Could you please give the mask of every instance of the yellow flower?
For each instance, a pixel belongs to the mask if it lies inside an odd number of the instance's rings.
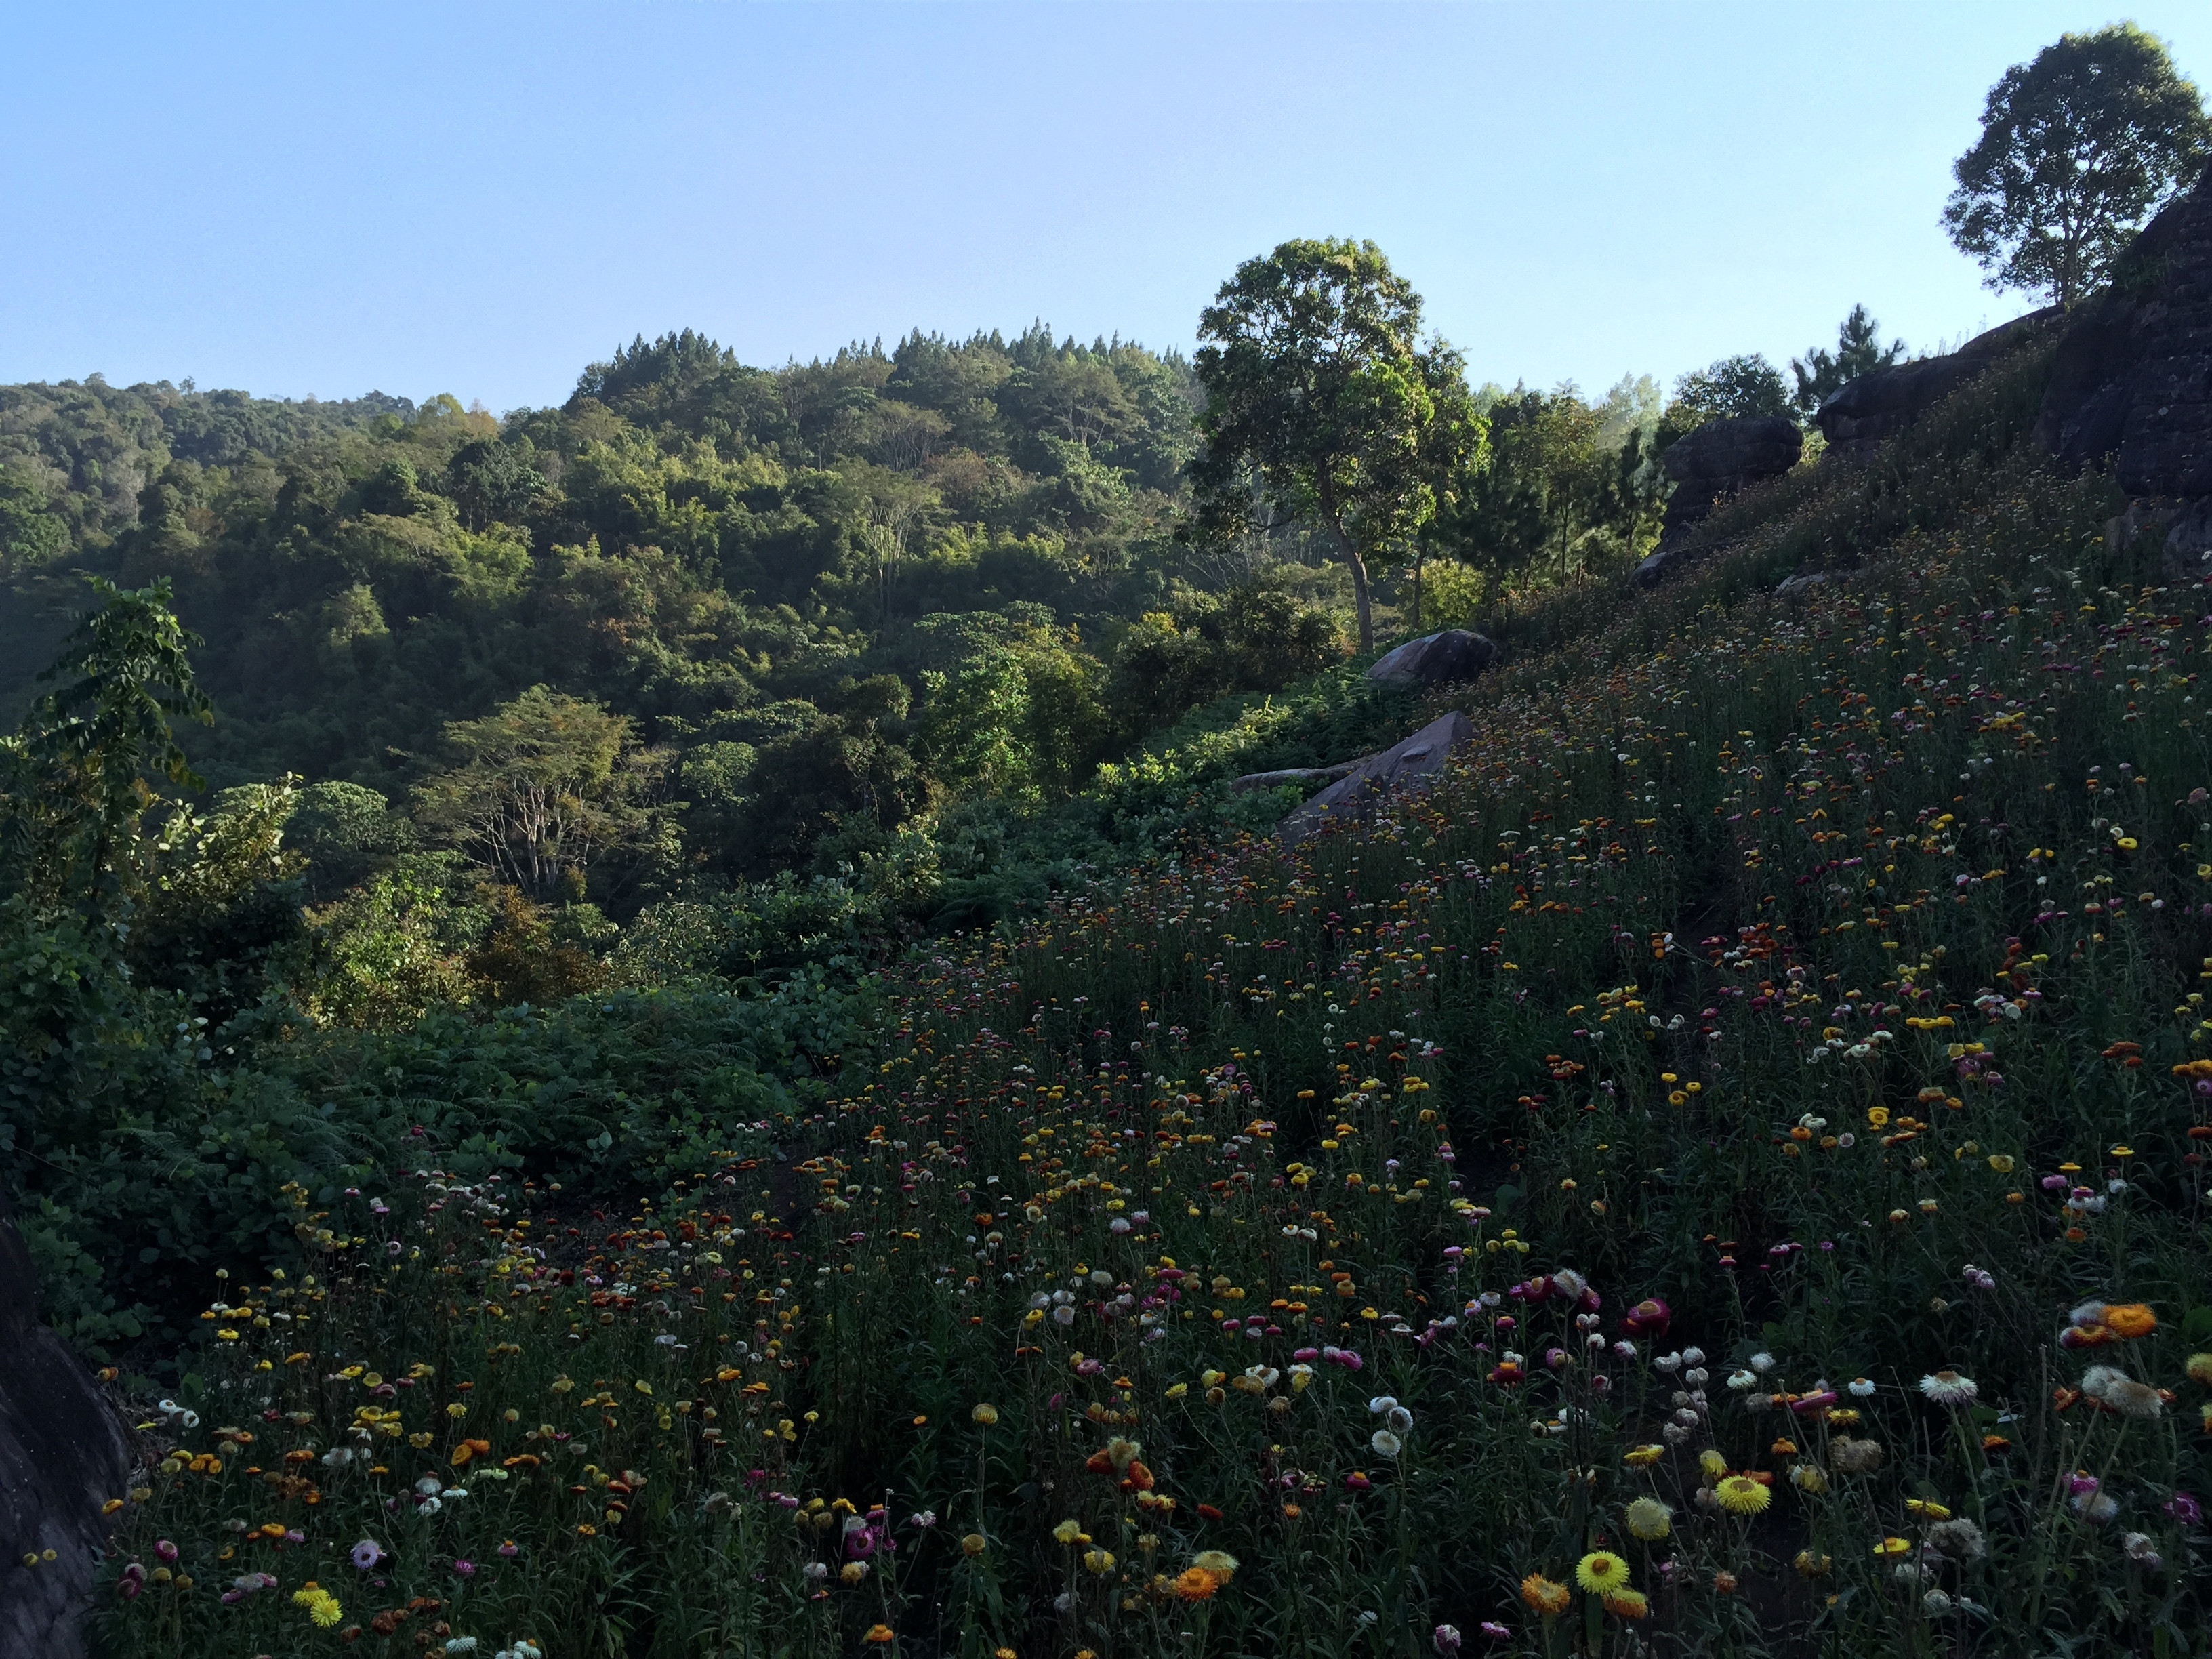
[[[977,1425],[986,1426],[995,1425],[999,1420],[1000,1413],[994,1405],[987,1402],[975,1404],[971,1411],[971,1420]]]
[[[1873,1553],[1879,1558],[1896,1558],[1910,1553],[1912,1548],[1911,1542],[1904,1538],[1889,1535],[1873,1547]]]
[[[963,1537],[961,1546],[963,1554],[969,1559],[981,1558],[987,1547],[987,1541],[984,1536],[979,1533],[971,1533]]]
[[[1585,1591],[1602,1596],[1626,1586],[1630,1569],[1624,1559],[1609,1551],[1595,1551],[1586,1554],[1577,1565],[1575,1575],[1577,1582]]]
[[[1905,1500],[1905,1507],[1909,1513],[1928,1519],[1939,1522],[1951,1519],[1953,1512],[1945,1505],[1931,1500],[1911,1498]]]
[[[1833,1564],[1831,1556],[1808,1549],[1800,1551],[1793,1559],[1793,1565],[1801,1575],[1809,1579],[1823,1576],[1832,1569]]]
[[[1726,1473],[1727,1466],[1725,1458],[1715,1449],[1708,1449],[1700,1453],[1698,1461],[1701,1470],[1708,1480],[1717,1480]]]
[[[1113,1572],[1117,1559],[1110,1551],[1095,1547],[1084,1553],[1083,1563],[1085,1568],[1095,1575],[1103,1577]]]
[[[1766,1486],[1747,1476],[1734,1474],[1720,1480],[1715,1489],[1716,1497],[1723,1508],[1734,1514],[1749,1516],[1759,1514],[1770,1506],[1772,1496]]]
[[[1994,1171],[2000,1174],[2010,1174],[2015,1167],[2015,1160],[2009,1155],[1998,1154],[1990,1156],[1987,1160],[1989,1167]]]
[[[1237,1558],[1224,1550],[1210,1549],[1198,1553],[1193,1559],[1193,1565],[1213,1577],[1218,1583],[1225,1585],[1231,1581],[1239,1565]]]
[[[1671,1529],[1671,1511],[1665,1504],[1653,1498],[1644,1497],[1635,1499],[1626,1508],[1625,1520],[1629,1531],[1638,1539],[1645,1541],[1655,1541],[1668,1536]]]
[[[1624,1454],[1623,1462],[1633,1468],[1649,1467],[1656,1463],[1663,1454],[1663,1447],[1657,1444],[1640,1444]]]
[[[1083,1534],[1079,1522],[1068,1518],[1054,1528],[1053,1535],[1058,1542],[1065,1546],[1071,1546],[1077,1542]]]
[[[1566,1586],[1550,1580],[1537,1573],[1532,1573],[1522,1579],[1520,1593],[1524,1604],[1532,1611],[1547,1617],[1564,1612],[1571,1603],[1571,1593]]]
[[[2185,1363],[2185,1373],[2190,1379],[2205,1386],[2212,1386],[2212,1352],[2200,1352],[2190,1355]]]
[[[1790,1472],[1790,1479],[1801,1490],[1809,1494],[1818,1495],[1827,1491],[1829,1484],[1826,1474],[1817,1465],[1801,1463],[1792,1467]]]

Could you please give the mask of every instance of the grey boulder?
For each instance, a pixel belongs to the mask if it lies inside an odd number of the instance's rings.
[[[1465,714],[1451,710],[1389,750],[1359,759],[1345,776],[1310,798],[1281,821],[1276,833],[1285,843],[1309,838],[1328,823],[1362,819],[1371,815],[1383,798],[1432,777],[1442,769],[1451,752],[1472,740],[1474,728]]]
[[[81,1627],[106,1538],[103,1502],[122,1496],[130,1468],[123,1428],[76,1354],[37,1318],[34,1279],[27,1251],[0,1193],[0,1655],[77,1659],[85,1652]],[[53,1549],[56,1559],[25,1568],[22,1561]]]
[[[1367,678],[1378,682],[1426,687],[1468,682],[1495,665],[1502,653],[1497,645],[1481,634],[1452,628],[1402,643],[1382,657],[1367,670]]]

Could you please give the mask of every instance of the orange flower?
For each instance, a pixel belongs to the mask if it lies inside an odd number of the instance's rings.
[[[2108,1305],[2105,1310],[2105,1324],[2118,1335],[2125,1339],[2135,1339],[2147,1336],[2155,1330],[2158,1322],[2154,1312],[2146,1304]]]
[[[1210,1599],[1217,1593],[1218,1587],[1213,1576],[1195,1566],[1187,1569],[1172,1581],[1172,1590],[1181,1600],[1194,1601]]]
[[[1571,1593],[1565,1585],[1550,1580],[1539,1573],[1532,1573],[1522,1580],[1520,1592],[1522,1600],[1530,1610],[1547,1617],[1554,1616],[1565,1611],[1571,1603]]]
[[[887,1626],[879,1623],[871,1626],[861,1639],[867,1644],[888,1644],[895,1640],[895,1632]]]

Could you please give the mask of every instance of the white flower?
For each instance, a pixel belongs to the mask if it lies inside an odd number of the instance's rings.
[[[1385,1424],[1388,1428],[1401,1435],[1410,1432],[1413,1425],[1413,1416],[1408,1409],[1401,1406],[1395,1406],[1385,1415]]]
[[[1705,1357],[1701,1348],[1692,1346],[1683,1350],[1680,1358],[1685,1364],[1692,1366],[1703,1365]]]
[[[1856,1398],[1869,1398],[1876,1392],[1876,1385],[1869,1379],[1862,1376],[1854,1379],[1847,1385],[1849,1392]]]
[[[2121,1547],[2131,1560],[2148,1571],[2156,1573],[2162,1565],[2162,1559],[2154,1547],[2154,1541],[2146,1534],[2137,1532],[2128,1532],[2119,1540]]]
[[[1755,1386],[1758,1378],[1749,1370],[1738,1370],[1728,1377],[1726,1386],[1731,1389],[1740,1392],[1746,1391]]]
[[[1377,1430],[1370,1437],[1370,1445],[1377,1455],[1388,1458],[1396,1458],[1401,1452],[1402,1445],[1399,1437],[1386,1430]]]
[[[1776,1362],[1771,1353],[1761,1352],[1753,1355],[1747,1362],[1750,1369],[1754,1372],[1763,1375],[1772,1369]]]
[[[2107,1364],[2091,1367],[2084,1375],[2081,1384],[2082,1392],[2112,1410],[2124,1415],[2146,1419],[2158,1417],[2163,1410],[2163,1401],[2158,1390]]]
[[[1972,1405],[1978,1397],[1978,1387],[1972,1380],[1952,1370],[1945,1369],[1923,1377],[1919,1384],[1920,1389],[1928,1399],[1939,1405],[1958,1407]]]
[[[1399,1402],[1394,1395],[1383,1395],[1371,1397],[1367,1405],[1370,1414],[1379,1415],[1398,1406]]]

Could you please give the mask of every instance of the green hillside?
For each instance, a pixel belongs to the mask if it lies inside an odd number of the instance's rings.
[[[2025,442],[2051,362],[2047,342],[2008,357],[1862,469],[1806,468],[1722,510],[1688,578],[1635,599],[1620,579],[1538,593],[1486,619],[1511,661],[1455,697],[1379,694],[1346,669],[1210,704],[1014,823],[1040,884],[1030,916],[886,955],[820,909],[793,921],[815,965],[741,983],[698,965],[732,913],[679,896],[637,913],[600,988],[560,1002],[363,1027],[234,987],[227,1027],[163,1024],[208,987],[149,951],[127,981],[66,926],[9,945],[10,1133],[40,1161],[27,1230],[80,1341],[116,1346],[171,1320],[196,1327],[149,1443],[167,1453],[117,1520],[144,1580],[101,1618],[114,1652],[355,1650],[787,1653],[1523,1652],[2194,1651],[2207,1625],[2193,1564],[2212,1366],[2201,1224],[2212,1069],[2199,987],[2212,952],[2201,592],[2164,586],[2153,539],[2110,545],[2111,484],[2053,471]],[[1453,705],[1478,735],[1436,787],[1292,848],[1263,834],[1277,800],[1226,793],[1230,776],[1389,740]],[[239,913],[244,881],[148,904],[149,927]],[[1820,568],[1833,580],[1775,598],[1781,577]],[[237,1275],[190,1322],[218,1263]]]

